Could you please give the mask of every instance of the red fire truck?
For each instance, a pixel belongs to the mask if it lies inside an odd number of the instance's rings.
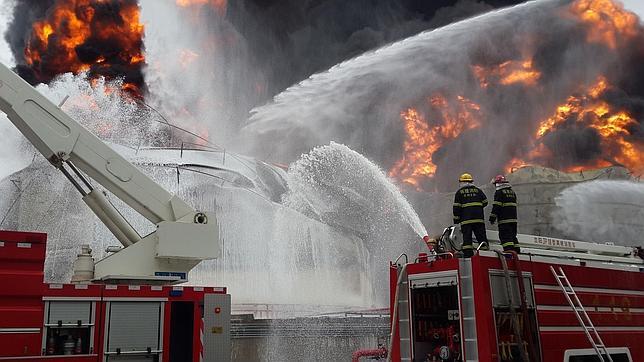
[[[96,284],[53,284],[43,283],[46,235],[39,233],[0,231],[0,361],[32,361],[53,360],[87,362],[92,361],[230,361],[230,296],[225,288],[175,286]]]
[[[455,228],[449,227],[439,240],[442,251],[437,254],[422,254],[413,261],[402,255],[390,266],[392,333],[387,359],[394,361],[554,361],[574,362],[599,361],[644,361],[644,262],[641,249],[529,235],[518,235],[522,254],[501,252],[500,246],[491,245],[491,250],[480,250],[470,259],[454,257]],[[492,244],[499,238],[497,232],[487,231]]]

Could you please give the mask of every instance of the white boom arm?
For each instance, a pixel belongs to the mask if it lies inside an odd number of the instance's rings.
[[[21,132],[51,163],[65,174],[81,193],[85,202],[126,248],[98,262],[95,273],[97,279],[114,280],[141,279],[151,281],[162,281],[185,280],[187,274],[199,261],[219,257],[220,249],[217,221],[214,215],[196,211],[180,198],[172,195],[100,140],[4,65],[0,64],[0,108]],[[94,190],[78,170],[78,168],[157,226],[157,230],[143,239],[107,200],[102,191]],[[75,180],[65,167],[71,168],[87,189]]]

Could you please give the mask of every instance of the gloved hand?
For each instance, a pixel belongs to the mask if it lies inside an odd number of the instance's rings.
[[[491,215],[489,218],[490,225],[491,224],[495,224],[497,218],[496,217],[496,216]]]

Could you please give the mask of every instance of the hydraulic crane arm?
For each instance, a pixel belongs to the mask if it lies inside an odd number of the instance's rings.
[[[172,195],[91,133],[4,65],[0,64],[0,108],[21,132],[51,163],[65,174],[81,193],[85,202],[126,248],[102,260],[96,265],[97,277],[118,276],[121,280],[128,277],[139,278],[177,276],[185,280],[185,274],[201,260],[216,258],[219,254],[219,242],[216,218],[212,215],[196,211],[180,198]],[[123,217],[105,198],[103,192],[93,189],[80,173],[79,169],[153,223],[158,227],[156,231],[142,239]],[[142,264],[137,267],[120,265],[122,263]],[[71,169],[81,183],[76,180],[67,168]],[[147,263],[141,263],[140,258],[149,259]],[[121,269],[127,269],[124,275]]]
[[[92,178],[149,220],[155,224],[161,221],[175,221],[193,212],[192,208],[181,200],[173,196],[127,161],[99,139],[92,134],[9,69],[3,65],[0,68],[0,109],[6,113],[11,121],[40,152],[57,168],[61,168],[64,162],[70,161]]]

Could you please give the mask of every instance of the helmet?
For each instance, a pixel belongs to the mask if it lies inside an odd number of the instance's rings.
[[[493,183],[497,184],[508,183],[508,182],[505,176],[503,175],[497,175],[494,179]]]
[[[463,173],[459,178],[459,182],[473,182],[473,178],[471,174],[467,173]]]

